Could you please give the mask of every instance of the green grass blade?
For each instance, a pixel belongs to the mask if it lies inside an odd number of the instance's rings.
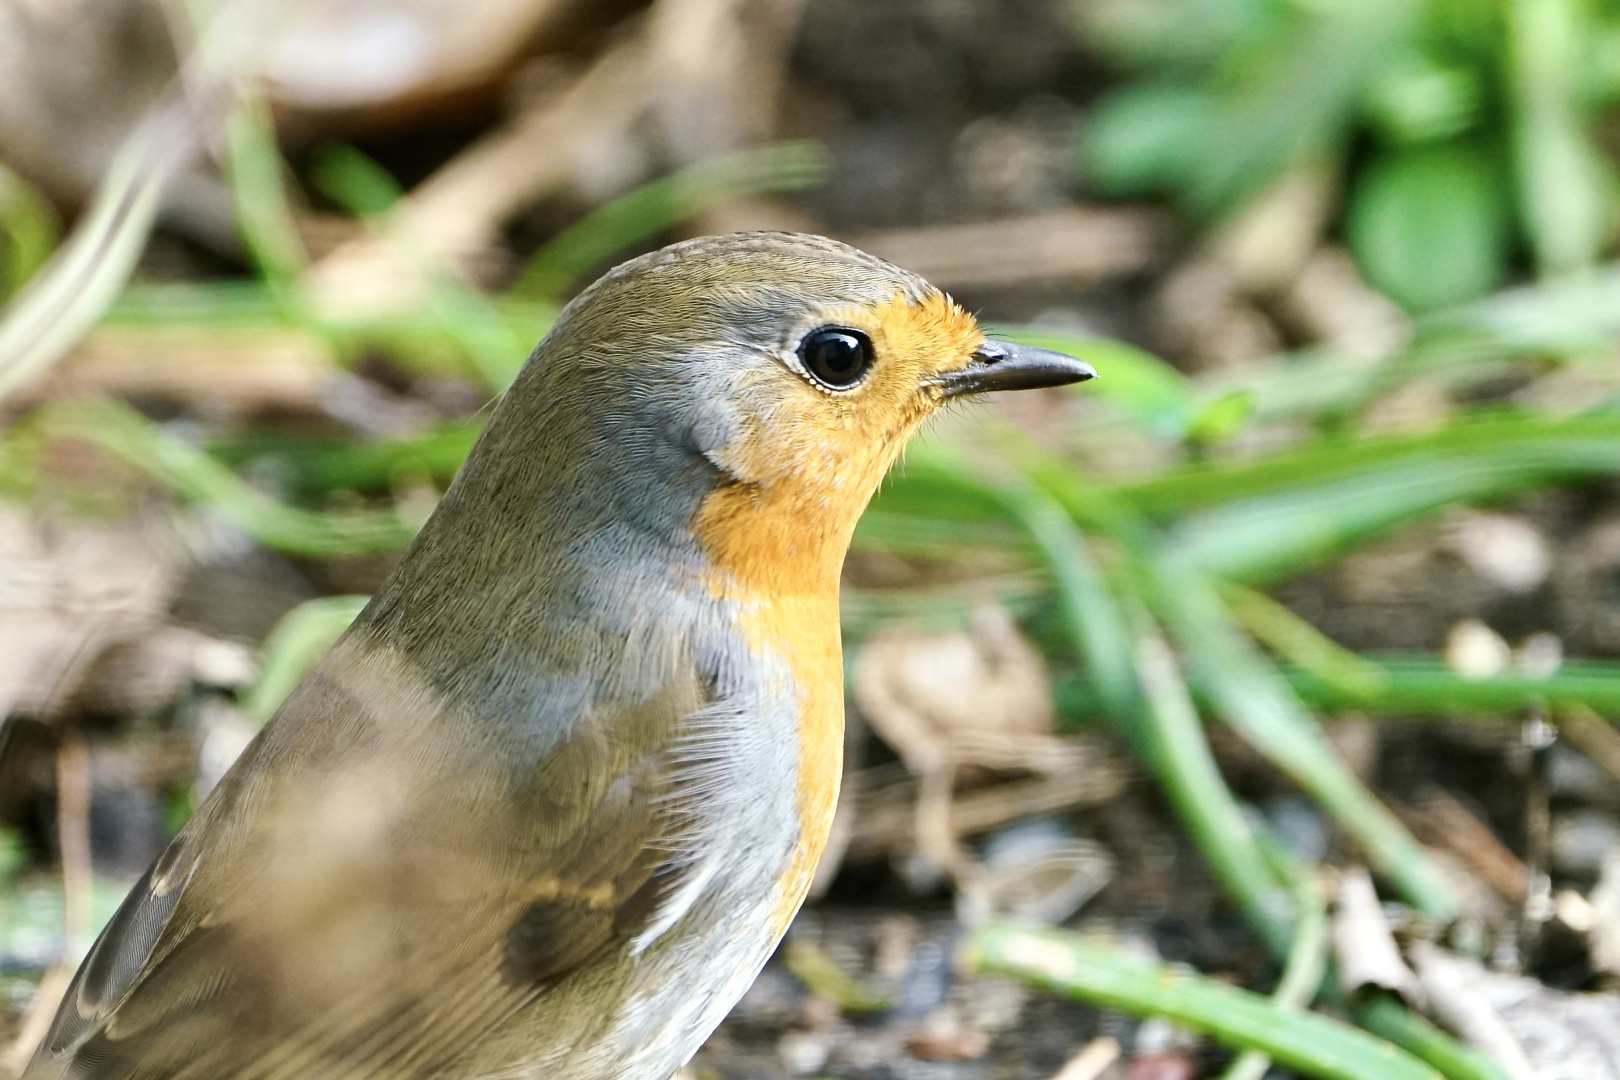
[[[427,281],[426,312],[457,345],[490,388],[500,392],[508,386],[533,348],[520,338],[496,306],[444,264],[428,242],[414,232],[407,210],[401,206],[404,193],[391,175],[380,165],[354,147],[340,145],[327,148],[315,161],[311,177],[325,193],[387,234],[403,256],[415,260]]]
[[[287,487],[301,499],[317,499],[338,490],[369,494],[388,491],[401,476],[426,477],[443,486],[456,474],[482,429],[482,417],[438,425],[418,435],[361,441],[299,438],[272,431],[259,434],[231,435],[211,444],[208,451],[228,465],[239,467],[250,461],[274,459],[278,474],[287,476]]]
[[[1291,892],[1298,917],[1283,974],[1272,995],[1272,1001],[1281,1009],[1298,1010],[1308,1007],[1321,988],[1328,965],[1328,928],[1326,907],[1322,889],[1313,872],[1290,866],[1285,876],[1293,878]],[[1270,1059],[1260,1052],[1252,1049],[1241,1053],[1223,1075],[1222,1080],[1262,1080],[1270,1066]]]
[[[550,299],[560,296],[575,280],[628,246],[651,239],[678,222],[729,201],[769,193],[800,191],[822,183],[828,168],[828,156],[817,142],[799,141],[743,150],[703,161],[645,185],[594,210],[544,245],[531,259],[512,290],[518,296]]]
[[[1379,992],[1352,1008],[1353,1018],[1364,1029],[1395,1044],[1439,1070],[1449,1080],[1514,1080],[1504,1067],[1480,1053],[1459,1043],[1437,1027],[1413,1013],[1389,992]]]
[[[1224,890],[1236,900],[1263,941],[1277,956],[1287,956],[1296,920],[1290,895],[1277,884],[1252,825],[1220,774],[1194,706],[1168,646],[1154,632],[1144,629],[1136,641],[1135,666],[1146,703],[1138,737],[1146,759],[1157,775],[1169,801],[1193,837]]]
[[[1539,475],[1599,475],[1620,468],[1620,418],[1584,417],[1562,419],[1496,413],[1461,419],[1434,433],[1367,438],[1335,437],[1316,440],[1298,449],[1243,463],[1196,463],[1180,467],[1154,479],[1122,485],[1114,493],[1140,513],[1158,519],[1224,506],[1239,500],[1305,491],[1339,480],[1383,475],[1376,470],[1385,466],[1450,464],[1460,457],[1502,467],[1520,461],[1539,470]]]
[[[1567,660],[1557,672],[1543,677],[1510,672],[1481,679],[1459,677],[1440,657],[1389,656],[1368,658],[1383,672],[1377,684],[1357,688],[1324,679],[1317,672],[1288,668],[1287,676],[1303,698],[1319,708],[1330,710],[1371,710],[1382,714],[1413,717],[1424,716],[1455,718],[1481,715],[1511,715],[1533,707],[1560,708],[1581,705],[1607,717],[1620,717],[1620,662]]]
[[[395,510],[317,513],[288,506],[262,494],[205,452],[172,436],[127,407],[110,402],[79,401],[50,405],[37,414],[37,422],[48,435],[81,440],[98,446],[143,471],[183,498],[208,504],[267,547],[292,555],[326,558],[394,551],[407,544],[421,523],[405,521]]]
[[[227,122],[225,169],[230,184],[239,231],[262,276],[274,291],[283,295],[308,263],[308,256],[294,222],[284,178],[285,167],[275,139],[274,125],[267,106],[257,97],[244,98]]]
[[[1188,516],[1171,531],[1171,543],[1197,566],[1218,576],[1244,582],[1274,581],[1307,568],[1447,506],[1504,498],[1548,483],[1611,475],[1620,470],[1620,443],[1613,420],[1581,420],[1559,424],[1543,421],[1533,425],[1500,424],[1505,438],[1495,445],[1472,445],[1474,437],[1496,425],[1465,425],[1464,438],[1415,440],[1406,453],[1369,465],[1324,464],[1325,477],[1314,481],[1277,485],[1271,492],[1240,499]],[[1224,477],[1228,480],[1253,480],[1266,472],[1277,478],[1318,455],[1314,451]],[[1354,464],[1360,455],[1353,446],[1345,448],[1345,457]],[[1372,456],[1391,447],[1369,447]]]
[[[1374,665],[1379,672],[1376,687],[1368,684],[1354,690],[1342,680],[1329,680],[1312,671],[1285,664],[1280,671],[1300,700],[1315,711],[1368,711],[1406,719],[1472,719],[1512,717],[1532,708],[1558,709],[1582,706],[1609,718],[1620,717],[1620,663],[1599,661],[1567,661],[1559,671],[1546,677],[1509,673],[1483,679],[1462,678],[1450,670],[1442,658],[1414,656],[1360,657],[1362,663]],[[1109,715],[1100,693],[1084,678],[1060,681],[1055,690],[1061,716],[1081,720]]]
[[[1085,658],[1094,683],[1098,686],[1110,714],[1123,721],[1140,715],[1142,706],[1132,636],[1085,538],[1059,504],[1045,493],[1028,484],[1010,484],[997,493],[1021,521],[1045,559],[1058,594],[1062,614],[1076,647]]]
[[[1305,708],[1286,681],[1238,630],[1230,614],[1207,578],[1182,555],[1170,550],[1144,554],[1144,587],[1151,590],[1150,599],[1186,655],[1195,682],[1228,724],[1303,788],[1366,851],[1369,858],[1415,908],[1440,921],[1450,921],[1456,914],[1455,902],[1442,876],[1424,851],[1389,810],[1367,791],[1333,751],[1315,718]]]
[[[1070,932],[1029,928],[996,922],[974,932],[963,949],[963,962],[970,970],[1008,975],[1072,998],[1138,1016],[1159,1016],[1239,1050],[1257,1050],[1297,1075],[1315,1080],[1440,1080],[1441,1073],[1389,1043],[1319,1014],[1288,1009],[1255,994],[1202,977],[1146,962],[1114,946]]]
[[[0,321],[0,401],[33,378],[47,370],[80,340],[112,303],[134,269],[155,220],[165,185],[187,151],[187,140],[160,124],[148,123],[138,128],[116,155],[84,216],[67,241],[15,297]]]
[[[1375,695],[1384,689],[1387,681],[1385,669],[1334,642],[1288,608],[1260,592],[1229,584],[1220,587],[1220,593],[1242,628],[1284,659],[1323,682],[1352,695]]]

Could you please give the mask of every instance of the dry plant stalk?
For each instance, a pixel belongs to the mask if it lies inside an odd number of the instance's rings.
[[[1147,270],[1164,258],[1167,236],[1164,218],[1145,211],[1073,207],[1047,213],[989,223],[936,226],[871,234],[855,239],[855,245],[916,272],[944,289],[1000,287],[1047,281],[1091,283]]]
[[[1555,721],[1559,733],[1563,735],[1594,763],[1616,780],[1620,782],[1620,732],[1616,732],[1612,723],[1585,706],[1576,705],[1560,712]]]
[[[57,757],[57,814],[63,894],[64,955],[45,974],[25,1012],[16,1037],[0,1056],[0,1078],[19,1077],[47,1033],[58,1008],[71,983],[76,968],[75,951],[90,933],[92,873],[89,832],[91,785],[89,752],[81,733],[71,725],[63,731]]]
[[[1428,841],[1453,852],[1494,891],[1513,905],[1523,905],[1528,894],[1529,873],[1524,863],[1506,847],[1491,829],[1450,794],[1439,788],[1429,793],[1411,816],[1419,831]]]
[[[1121,1047],[1113,1037],[1101,1036],[1094,1039],[1068,1059],[1051,1080],[1098,1080],[1118,1059],[1121,1053]]]
[[[368,236],[339,246],[306,273],[306,283],[320,309],[343,315],[398,311],[419,303],[427,283],[422,274],[424,259],[465,264],[491,245],[500,227],[514,212],[567,184],[588,149],[618,135],[644,111],[650,92],[644,36],[637,33],[608,50],[566,90],[537,104],[508,127],[481,139],[418,186],[397,209],[384,236]]]
[[[1351,996],[1368,985],[1398,993],[1410,1002],[1421,1003],[1423,996],[1419,981],[1402,959],[1390,928],[1381,908],[1370,876],[1364,868],[1355,867],[1342,872],[1332,927],[1333,946],[1343,987]]]

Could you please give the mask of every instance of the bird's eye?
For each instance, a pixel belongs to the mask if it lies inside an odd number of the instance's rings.
[[[871,368],[874,359],[873,346],[868,336],[857,330],[835,327],[822,327],[807,334],[800,343],[797,353],[806,372],[828,389],[847,390],[861,382]]]

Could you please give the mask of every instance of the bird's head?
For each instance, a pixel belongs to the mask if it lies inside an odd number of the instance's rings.
[[[683,452],[712,467],[712,484],[689,523],[693,533],[715,562],[763,585],[834,581],[856,521],[879,483],[918,426],[950,398],[991,390],[1050,386],[1091,377],[1090,366],[1061,354],[988,340],[969,313],[921,278],[851,247],[820,237],[777,232],[710,236],[669,247],[621,265],[583,293],[568,308],[513,394],[527,397],[566,378],[569,393],[614,429],[615,450],[649,474],[678,468]]]

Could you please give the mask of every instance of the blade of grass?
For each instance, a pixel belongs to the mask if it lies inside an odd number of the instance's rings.
[[[255,96],[244,96],[226,124],[226,174],[232,191],[238,229],[263,278],[275,295],[285,297],[289,288],[308,263],[308,257],[294,221],[284,177],[285,167],[275,139],[273,119],[263,101]]]
[[[455,273],[412,226],[400,187],[387,170],[355,148],[341,145],[327,148],[317,159],[310,175],[323,191],[391,238],[397,251],[414,262],[427,283],[425,310],[458,345],[491,390],[502,391],[511,381],[533,348],[518,337],[495,305]]]
[[[1511,673],[1481,679],[1465,678],[1452,671],[1441,657],[1397,656],[1367,657],[1384,672],[1378,686],[1356,690],[1341,683],[1326,682],[1315,672],[1285,668],[1288,678],[1303,698],[1324,709],[1365,709],[1398,716],[1463,717],[1482,714],[1511,715],[1533,707],[1585,706],[1607,717],[1620,717],[1620,663],[1595,661],[1567,660],[1558,671],[1545,677]]]
[[[0,321],[0,400],[46,370],[70,350],[106,311],[131,274],[156,218],[162,194],[171,175],[190,154],[192,139],[177,128],[176,117],[167,113],[139,126],[120,148],[82,220],[62,247],[16,296]]]
[[[1287,955],[1295,929],[1296,916],[1288,893],[1278,885],[1249,820],[1219,773],[1191,698],[1168,646],[1153,632],[1141,628],[1136,644],[1134,661],[1146,703],[1140,737],[1148,763],[1153,767],[1171,804],[1189,830],[1224,889],[1238,901],[1262,940],[1277,956]]]
[[[1201,569],[1224,578],[1250,583],[1273,581],[1295,574],[1389,531],[1449,506],[1496,500],[1557,481],[1609,475],[1620,469],[1620,445],[1607,440],[1570,439],[1540,444],[1481,452],[1436,454],[1370,468],[1315,485],[1242,500],[1188,517],[1172,529],[1171,544]]]
[[[1356,1023],[1369,1032],[1386,1039],[1439,1070],[1449,1080],[1514,1080],[1506,1069],[1493,1060],[1460,1043],[1404,1006],[1393,993],[1379,992],[1351,1007]]]
[[[1328,941],[1326,908],[1321,887],[1313,872],[1290,869],[1291,891],[1298,916],[1283,974],[1270,999],[1280,1008],[1295,1011],[1307,1008],[1321,988],[1328,965]],[[1262,1080],[1270,1066],[1270,1059],[1258,1050],[1243,1051],[1224,1073],[1222,1080]]]
[[[1084,656],[1093,682],[1097,685],[1109,713],[1123,722],[1140,716],[1143,703],[1132,637],[1087,541],[1060,505],[1045,493],[1028,484],[1015,482],[998,489],[997,494],[1020,520],[1043,555],[1054,581],[1064,620],[1077,650]]]
[[[1015,450],[1030,479],[1049,493],[1077,520],[1108,521],[1123,549],[1133,558],[1136,586],[1185,654],[1194,684],[1215,707],[1220,717],[1303,788],[1366,850],[1371,860],[1417,909],[1443,922],[1455,915],[1455,903],[1441,875],[1421,848],[1394,816],[1365,789],[1334,753],[1320,728],[1280,674],[1239,631],[1208,576],[1181,549],[1161,541],[1146,523],[1130,521],[1131,513],[1055,459],[1025,442]]]
[[[239,467],[250,461],[275,460],[288,477],[287,487],[301,499],[317,499],[337,490],[364,493],[387,492],[401,474],[429,478],[444,486],[456,474],[482,429],[482,416],[438,425],[419,435],[363,441],[301,438],[274,431],[248,435],[229,435],[209,445],[209,452],[228,465]]]
[[[256,491],[217,460],[166,432],[127,407],[110,402],[82,401],[49,405],[36,414],[35,422],[50,436],[76,439],[96,445],[143,471],[184,499],[208,504],[247,533],[274,550],[293,555],[326,558],[394,551],[406,545],[421,523],[405,521],[395,510],[318,513],[287,506]]]
[[[1004,923],[992,923],[974,932],[963,949],[962,962],[968,970],[1008,975],[1069,997],[1138,1016],[1159,1016],[1239,1050],[1257,1050],[1290,1071],[1319,1080],[1439,1080],[1441,1073],[1387,1042],[1316,1013],[1287,1009],[1258,995],[1208,979],[1148,963],[1115,947],[1071,932],[1035,929]]]
[[[534,254],[511,291],[521,297],[554,299],[587,272],[627,247],[654,238],[678,222],[729,201],[765,194],[805,190],[822,183],[828,168],[828,156],[818,142],[798,141],[742,150],[703,161],[645,185],[592,211],[577,223],[557,235]]]
[[[1445,923],[1455,917],[1457,907],[1444,878],[1404,827],[1358,780],[1335,754],[1320,727],[1275,668],[1243,636],[1208,579],[1184,557],[1169,549],[1143,553],[1144,587],[1150,591],[1150,603],[1159,612],[1187,657],[1195,683],[1213,704],[1220,716],[1306,791],[1366,852],[1371,861],[1418,911]]]
[[[1461,419],[1434,433],[1368,438],[1335,437],[1316,440],[1297,449],[1240,464],[1200,463],[1185,465],[1153,479],[1119,486],[1114,493],[1138,512],[1156,519],[1228,505],[1239,500],[1310,490],[1320,485],[1365,476],[1381,476],[1380,468],[1452,462],[1459,457],[1505,465],[1529,459],[1547,476],[1596,474],[1615,470],[1620,459],[1620,417],[1582,417],[1562,419],[1495,413]]]
[[[1353,695],[1375,695],[1385,687],[1386,673],[1380,666],[1339,645],[1286,607],[1262,593],[1227,583],[1218,587],[1222,597],[1231,608],[1234,618],[1246,631],[1284,659],[1323,682]]]
[[[241,712],[251,722],[258,725],[265,723],[320,659],[337,641],[369,601],[367,596],[341,595],[318,598],[299,604],[280,619],[265,640],[260,651],[260,669],[256,678],[243,692],[239,700]]]
[[[1595,661],[1567,661],[1559,671],[1549,676],[1506,674],[1484,679],[1469,679],[1454,674],[1440,657],[1385,656],[1359,659],[1380,671],[1377,690],[1352,692],[1342,681],[1329,681],[1312,672],[1284,664],[1280,671],[1300,699],[1312,709],[1328,712],[1349,710],[1374,712],[1387,716],[1418,720],[1428,718],[1461,719],[1511,717],[1535,707],[1559,708],[1581,706],[1608,717],[1620,717],[1620,664]],[[1060,681],[1055,690],[1062,716],[1077,719],[1109,715],[1100,693],[1083,677]]]

